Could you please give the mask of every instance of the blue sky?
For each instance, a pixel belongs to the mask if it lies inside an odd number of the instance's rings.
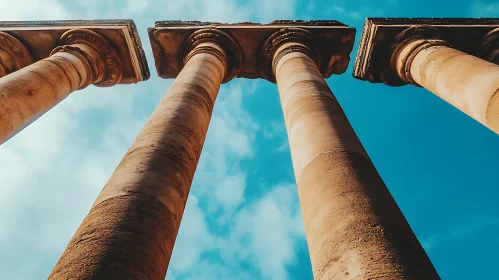
[[[137,23],[152,73],[149,82],[103,89],[92,86],[73,94],[0,148],[0,279],[41,279],[46,278],[108,178],[172,81],[157,78],[145,30],[156,21],[173,19],[231,22],[249,21],[267,22],[273,19],[336,19],[357,28],[357,41],[351,57],[353,61],[365,17],[499,17],[499,1],[404,1],[400,0],[354,1],[247,0],[243,1],[215,0],[161,1],[82,1],[32,0],[14,1],[0,0],[0,20],[100,19],[131,18]],[[351,75],[353,62],[346,73],[327,80],[378,170],[443,279],[495,279],[499,273],[499,213],[498,199],[499,137],[424,89],[408,86],[397,88],[355,80]],[[266,81],[237,79],[222,86],[175,247],[167,279],[312,279],[311,271],[284,125],[276,86]]]

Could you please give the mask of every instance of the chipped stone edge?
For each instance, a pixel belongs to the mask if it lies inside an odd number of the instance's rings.
[[[193,26],[191,27],[212,26],[270,26],[282,25],[303,26],[329,26],[348,27],[348,26],[338,21],[334,20],[310,20],[306,21],[302,20],[275,20],[270,22],[266,24],[249,22],[229,23],[212,22],[194,21],[168,20],[166,21],[155,21],[155,27],[186,27]]]

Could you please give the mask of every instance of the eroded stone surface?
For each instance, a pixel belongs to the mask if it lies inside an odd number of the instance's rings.
[[[185,65],[133,143],[98,197],[88,215],[74,236],[49,277],[51,279],[164,279],[184,210],[193,177],[201,152],[220,85],[226,75],[227,66],[225,46],[216,44],[217,40],[208,40],[197,44],[188,53]]]
[[[327,85],[316,65],[316,61],[309,56],[314,50],[303,50],[311,47],[299,42],[286,42],[279,47],[274,55],[275,73],[285,120],[308,244],[315,279],[353,279],[357,280],[374,279],[440,279],[429,259],[379,175],[348,121],[338,102]],[[283,51],[285,55],[278,55]]]

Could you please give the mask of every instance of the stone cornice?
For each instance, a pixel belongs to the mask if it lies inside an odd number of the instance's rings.
[[[34,60],[30,52],[23,43],[13,36],[7,33],[0,31],[0,77],[4,76],[18,70],[31,64]]]
[[[396,38],[398,34],[411,27],[416,26],[425,26],[436,29],[441,35],[441,39],[447,42],[456,49],[477,56],[481,56],[481,46],[485,35],[492,30],[499,27],[499,18],[384,18],[367,18],[365,22],[354,67],[353,76],[358,79],[365,80],[375,83],[385,83],[389,85],[398,86],[406,83],[401,80],[393,79],[392,70],[390,66],[391,55],[396,47]]]
[[[355,29],[335,21],[274,21],[268,24],[249,23],[247,22],[230,24],[190,21],[186,22],[180,21],[164,21],[156,22],[155,28],[149,28],[149,35],[158,74],[161,78],[175,78],[183,67],[184,44],[189,36],[194,32],[201,29],[214,29],[222,31],[229,35],[240,46],[242,54],[242,61],[241,70],[238,77],[245,78],[264,78],[261,74],[261,54],[265,43],[272,34],[286,28],[300,28],[312,33],[317,39],[317,47],[321,61],[319,68],[324,77],[328,77],[333,74],[341,74],[346,70],[355,37]]]
[[[219,57],[226,67],[226,72],[223,81],[225,83],[238,76],[241,70],[242,64],[242,54],[240,46],[227,34],[220,30],[207,28],[195,31],[187,38],[183,45],[184,46],[183,53],[181,56],[184,64],[195,54],[201,52],[209,52]],[[210,42],[214,43],[224,50],[222,54],[218,49],[205,46],[200,47],[199,45],[205,42]]]
[[[106,38],[113,46],[116,50],[123,64],[123,77],[119,83],[124,84],[135,83],[148,79],[150,75],[147,62],[135,24],[132,20],[73,20],[71,21],[52,21],[0,22],[0,30],[10,34],[22,41],[31,52],[35,61],[48,57],[53,49],[59,45],[59,40],[64,33],[72,29],[87,29],[95,32]]]

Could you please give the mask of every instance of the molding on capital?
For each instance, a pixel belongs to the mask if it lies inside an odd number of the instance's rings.
[[[185,65],[189,59],[198,53],[205,52],[211,53],[219,58],[224,64],[226,68],[223,83],[225,83],[239,76],[242,66],[242,52],[240,47],[236,41],[230,36],[221,30],[207,28],[195,31],[187,38],[183,45],[182,56],[182,64]],[[221,51],[213,47],[205,46],[198,46],[201,44],[206,42],[211,42],[219,46],[225,53],[219,52]]]
[[[91,75],[93,78],[92,84],[101,87],[106,87],[115,85],[119,83],[123,76],[123,69],[121,60],[117,52],[110,42],[101,35],[93,31],[85,29],[72,29],[64,33],[59,40],[59,46],[54,49],[50,55],[60,52],[65,52],[74,53],[88,65],[92,71]],[[80,43],[93,49],[98,56],[96,57],[92,54],[79,47]]]
[[[451,47],[451,45],[442,39],[442,35],[438,29],[427,25],[416,25],[410,27],[396,35],[388,49],[387,56],[388,64],[380,75],[381,81],[387,85],[398,86],[406,84],[412,84],[416,86],[419,86],[412,78],[410,74],[410,68],[414,59],[420,51],[432,46],[447,46]],[[397,70],[397,63],[402,51],[409,47],[411,48],[405,58],[402,58],[403,64],[401,68]]]
[[[33,63],[34,61],[30,51],[28,49],[23,43],[13,36],[7,33],[0,31],[0,77],[2,77],[27,66]]]
[[[296,28],[290,27],[281,29],[271,35],[264,43],[261,51],[259,68],[261,77],[269,81],[274,83],[276,82],[275,73],[275,69],[280,59],[287,54],[294,52],[301,52],[311,57],[316,63],[319,68],[321,63],[320,53],[317,44],[317,40],[314,34],[309,31],[302,28]],[[280,47],[288,43],[292,44],[284,48]]]
[[[482,58],[496,64],[499,64],[499,27],[491,31],[484,36],[483,41],[480,48],[480,53]]]
[[[436,44],[449,44],[456,49],[469,54],[484,57],[480,53],[480,45],[482,44],[484,36],[490,31],[499,27],[499,18],[367,18],[365,22],[354,67],[353,76],[358,79],[368,81],[374,83],[383,83],[393,86],[398,86],[406,84],[392,69],[393,62],[391,62],[394,52],[398,45],[409,42],[403,39],[412,36],[414,38],[427,39],[427,43]]]

